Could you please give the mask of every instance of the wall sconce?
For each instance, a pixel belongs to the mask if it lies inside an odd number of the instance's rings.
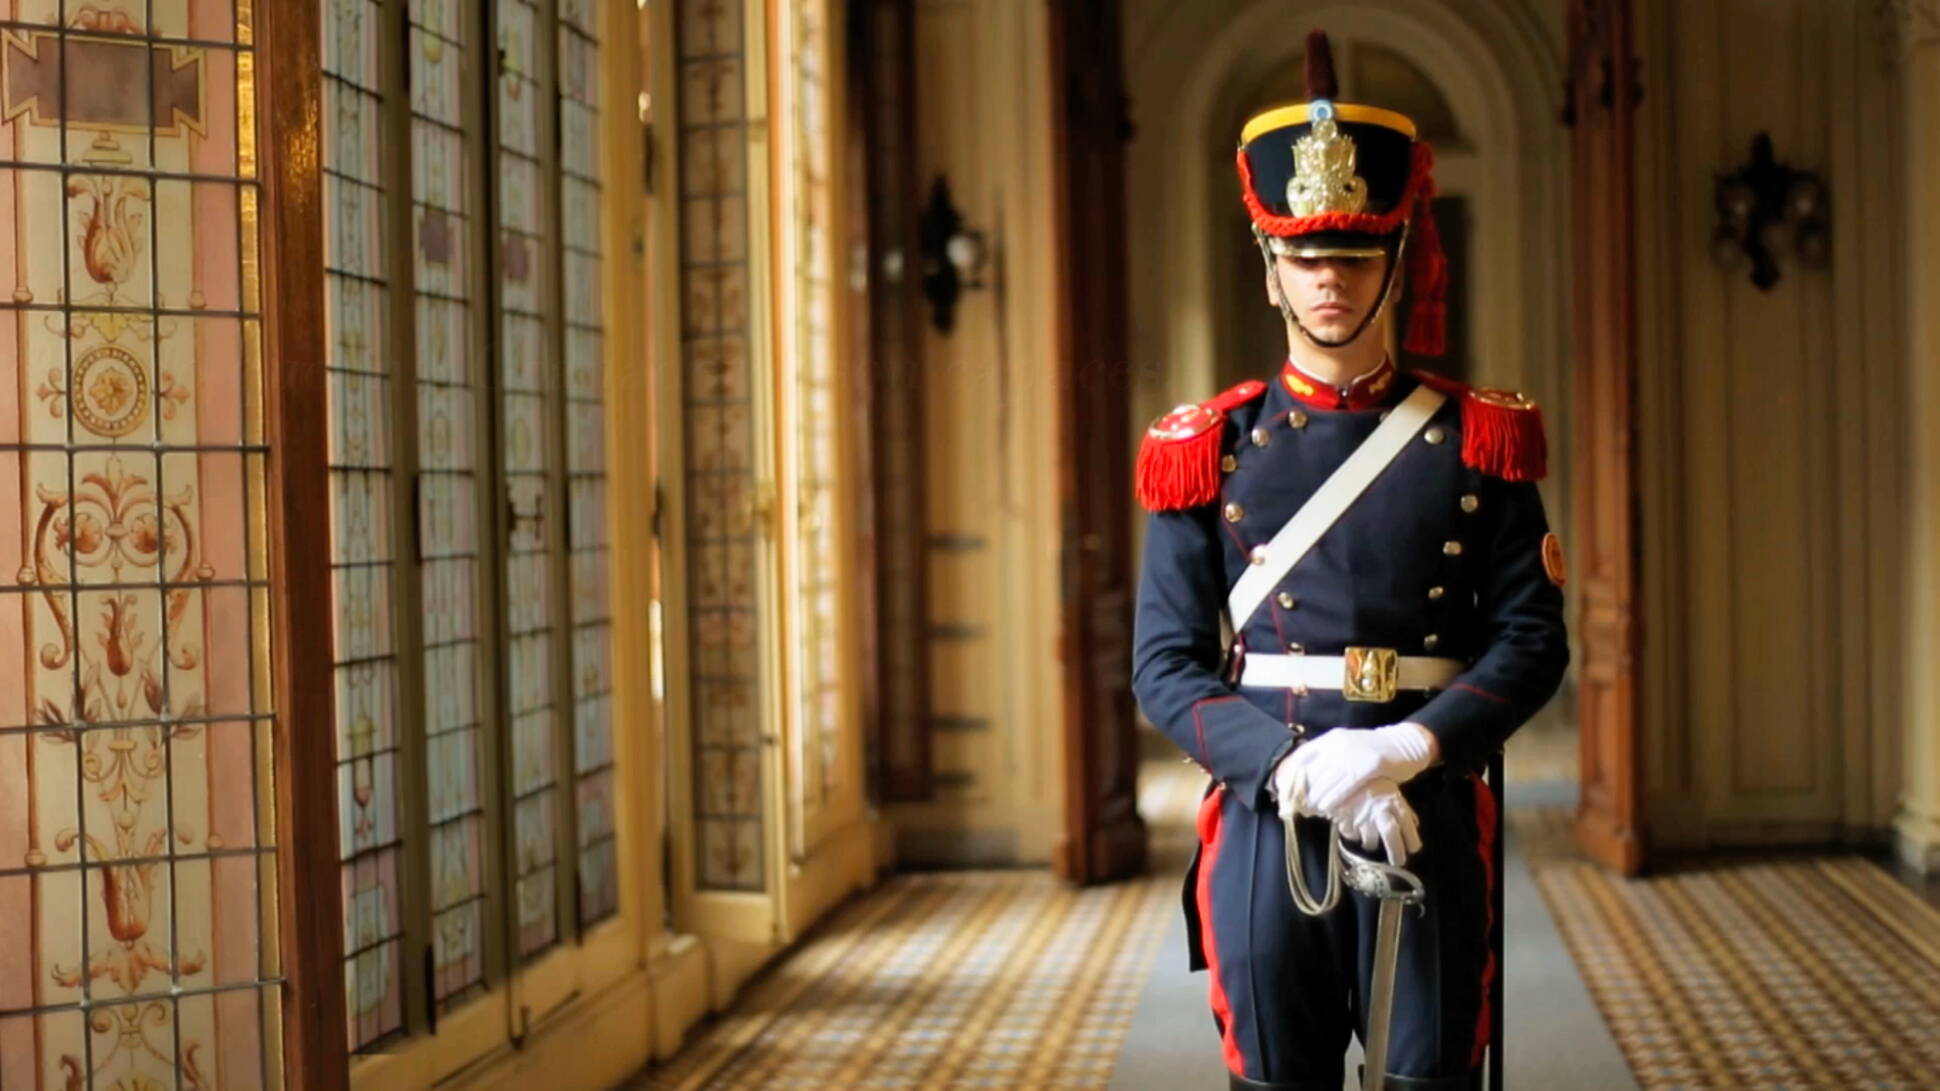
[[[1718,175],[1713,199],[1719,222],[1713,232],[1711,248],[1714,261],[1725,271],[1735,270],[1745,258],[1750,258],[1752,283],[1761,291],[1769,291],[1781,277],[1776,253],[1788,247],[1801,264],[1813,268],[1824,267],[1830,254],[1827,197],[1824,183],[1818,175],[1775,160],[1770,135],[1762,131],[1754,137],[1750,161],[1732,173]]]
[[[932,323],[939,333],[948,334],[954,328],[955,307],[964,291],[985,288],[984,271],[990,254],[984,231],[967,229],[960,211],[954,206],[946,180],[940,174],[933,183],[930,199],[919,224],[919,246],[923,264],[923,291],[932,308]]]

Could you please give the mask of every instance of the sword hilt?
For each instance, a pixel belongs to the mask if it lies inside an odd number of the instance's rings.
[[[1289,816],[1284,819],[1287,873],[1290,891],[1296,907],[1309,916],[1320,916],[1339,904],[1342,888],[1351,889],[1364,895],[1409,906],[1421,906],[1425,899],[1425,888],[1419,877],[1406,869],[1365,856],[1351,848],[1349,838],[1327,819],[1330,834],[1324,893],[1316,899],[1306,883],[1295,817]]]
[[[1384,900],[1395,901],[1407,906],[1419,906],[1425,901],[1425,888],[1420,878],[1409,870],[1364,856],[1348,847],[1343,838],[1340,851],[1344,865],[1343,880],[1348,887],[1364,895]]]

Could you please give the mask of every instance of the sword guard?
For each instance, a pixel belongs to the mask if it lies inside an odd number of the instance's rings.
[[[1344,865],[1343,880],[1348,888],[1367,896],[1396,902],[1408,906],[1421,906],[1425,901],[1425,888],[1420,878],[1406,869],[1366,857],[1355,851],[1341,838],[1341,857]]]

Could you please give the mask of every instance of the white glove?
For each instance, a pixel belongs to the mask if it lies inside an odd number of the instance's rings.
[[[1381,778],[1403,785],[1429,767],[1435,752],[1435,739],[1422,725],[1406,722],[1369,730],[1336,728],[1299,747],[1274,772],[1283,811],[1290,805],[1300,814],[1336,814],[1347,800],[1374,779]]]
[[[1392,779],[1376,778],[1348,800],[1341,810],[1331,815],[1340,834],[1358,841],[1364,850],[1371,852],[1378,848],[1385,849],[1387,863],[1397,867],[1404,866],[1408,856],[1422,847],[1416,814],[1401,795],[1398,786]]]

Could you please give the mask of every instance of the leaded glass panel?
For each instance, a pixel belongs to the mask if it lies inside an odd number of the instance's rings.
[[[554,279],[549,274],[558,261],[557,231],[549,225],[547,167],[540,157],[547,128],[539,106],[551,97],[546,61],[550,30],[539,9],[523,0],[496,0],[499,54],[496,177],[498,242],[500,447],[506,500],[505,570],[509,667],[506,712],[510,728],[514,851],[512,908],[518,954],[530,956],[559,941],[557,827],[563,776],[555,758],[566,716],[554,679],[567,629],[553,594],[561,558],[557,523],[565,509],[554,478],[559,396]]]
[[[397,476],[393,432],[395,372],[387,334],[391,292],[385,245],[388,203],[382,133],[385,80],[377,47],[387,19],[385,6],[372,0],[328,0],[323,10],[325,131],[323,152],[326,283],[326,348],[331,476],[338,772],[347,1012],[351,1047],[366,1048],[403,1029],[403,921],[397,910],[404,837],[399,821],[398,663],[391,598],[397,573],[392,513]]]
[[[561,245],[564,279],[564,390],[569,522],[567,528],[572,639],[573,752],[576,783],[578,912],[580,925],[592,924],[615,913],[618,901],[612,806],[613,781],[609,603],[604,406],[603,236],[600,215],[603,181],[597,138],[600,115],[600,44],[595,0],[558,0]]]
[[[479,238],[472,164],[483,141],[467,121],[460,96],[477,79],[475,9],[456,0],[411,0],[410,23],[412,206],[416,290],[417,504],[429,868],[432,993],[443,1004],[484,983],[487,939],[484,928],[492,898],[485,877],[488,809],[480,777],[491,735],[481,715],[480,689],[488,675],[477,604],[483,573],[479,536],[481,474],[477,428],[483,370],[476,351],[477,283],[466,257]]]
[[[254,80],[247,1],[64,5],[43,0],[0,0],[0,163],[0,422],[0,866],[0,1087],[52,1089],[282,1085],[275,924],[260,883],[274,865],[267,561],[259,532],[268,454],[255,392],[262,389]],[[357,508],[377,482],[339,478],[333,502]],[[382,563],[345,539],[336,555],[346,566]]]
[[[838,748],[842,721],[839,656],[836,481],[838,455],[834,422],[836,395],[833,256],[832,134],[828,114],[828,15],[824,0],[802,0],[792,6],[795,32],[790,70],[794,85],[791,142],[794,194],[792,336],[795,346],[791,419],[796,511],[794,604],[797,791],[809,812],[826,803],[839,784]]]
[[[762,891],[766,885],[762,853],[762,760],[759,644],[763,606],[757,596],[756,474],[754,461],[747,233],[748,122],[743,85],[746,54],[739,3],[686,3],[678,14],[681,275],[682,291],[683,414],[686,474],[690,668],[698,886],[703,889]]]

